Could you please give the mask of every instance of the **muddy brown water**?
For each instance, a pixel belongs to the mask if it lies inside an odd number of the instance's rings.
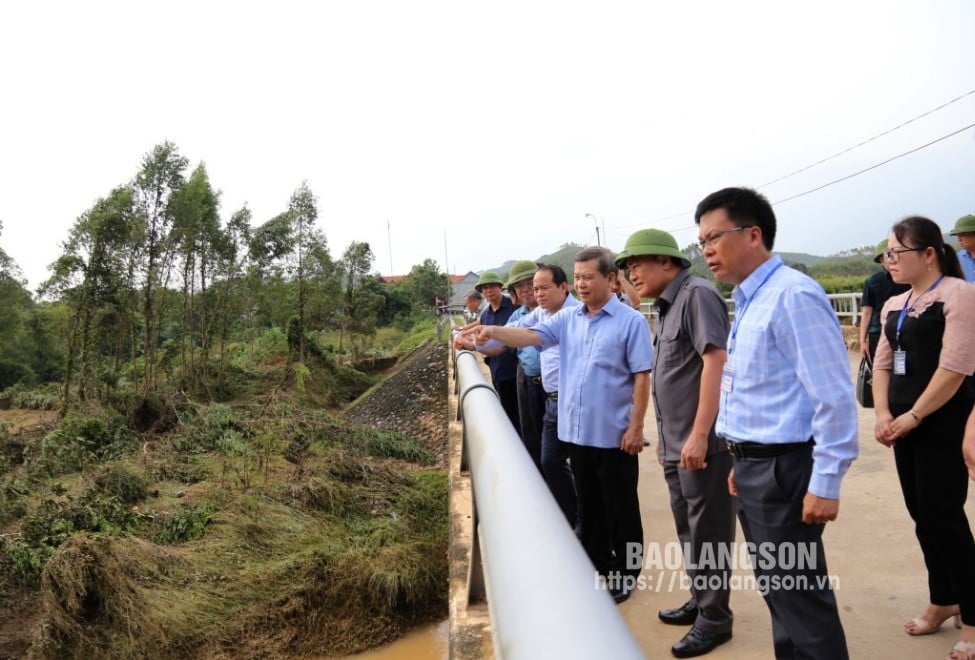
[[[445,620],[438,623],[431,623],[413,630],[403,636],[395,642],[360,654],[345,657],[343,660],[446,660],[448,656],[449,622]]]

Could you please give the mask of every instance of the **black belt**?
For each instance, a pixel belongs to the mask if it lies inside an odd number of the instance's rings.
[[[546,394],[547,398],[556,401],[558,400],[558,392],[556,391],[554,392],[546,392]]]
[[[540,385],[542,381],[541,376],[529,376],[527,377],[529,382],[536,385]]]
[[[814,443],[812,438],[804,442],[783,443],[775,444],[768,444],[752,442],[736,442],[728,440],[725,441],[730,454],[734,457],[739,459],[752,458],[767,458],[782,455]]]

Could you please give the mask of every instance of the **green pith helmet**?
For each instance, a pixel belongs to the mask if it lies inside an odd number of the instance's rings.
[[[500,286],[504,286],[504,283],[496,273],[492,271],[486,271],[481,274],[475,288],[479,292],[481,291],[484,285],[491,284],[496,284]]]
[[[508,274],[508,279],[504,286],[510,290],[512,286],[520,282],[531,279],[538,270],[537,264],[529,260],[522,260],[514,263],[511,267]]]
[[[975,233],[975,215],[968,214],[958,219],[954,228],[949,233],[954,236],[964,233]]]
[[[629,237],[622,252],[616,257],[615,262],[617,266],[624,267],[626,261],[629,257],[649,255],[660,255],[673,257],[679,260],[685,268],[690,267],[690,263],[685,256],[679,251],[676,241],[672,235],[662,230],[656,229],[645,229],[636,232]]]
[[[884,254],[887,250],[888,241],[887,237],[877,244],[875,252],[874,263],[882,263]]]

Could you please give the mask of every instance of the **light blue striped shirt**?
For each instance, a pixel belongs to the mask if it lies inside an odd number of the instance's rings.
[[[975,259],[969,251],[964,249],[959,249],[957,252],[958,256],[963,272],[965,280],[971,283],[975,281]]]
[[[635,374],[648,371],[653,367],[653,354],[649,326],[643,315],[613,297],[591,318],[585,305],[561,310],[532,328],[542,340],[543,354],[556,344],[560,345],[559,365],[558,438],[563,441],[585,446],[604,448],[618,448],[631,419]]]
[[[783,265],[780,257],[773,256],[749,275],[733,292],[736,316],[729,342],[727,369],[732,370],[731,392],[722,391],[716,429],[718,435],[736,441],[751,441],[769,444],[800,442],[815,438],[813,471],[808,490],[819,497],[838,499],[841,480],[858,453],[856,404],[851,380],[848,354],[837,318],[822,288],[808,276]]]

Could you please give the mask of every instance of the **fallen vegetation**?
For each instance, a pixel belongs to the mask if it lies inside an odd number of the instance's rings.
[[[373,379],[321,357],[296,367],[279,364],[262,372],[255,367],[227,381],[233,398],[201,405],[174,392],[153,402],[76,410],[53,429],[13,430],[0,425],[0,657],[67,658],[168,657],[234,658],[301,657],[352,653],[392,640],[419,623],[446,615],[447,479],[431,441],[380,427],[405,399],[379,387],[390,407],[367,404],[378,426],[364,426],[325,411],[372,385]],[[398,386],[414,394],[413,419],[447,419],[443,397],[415,396],[412,367],[405,365]],[[444,365],[443,346],[423,345],[412,354],[410,363]],[[429,374],[427,386],[446,391],[445,373]]]

